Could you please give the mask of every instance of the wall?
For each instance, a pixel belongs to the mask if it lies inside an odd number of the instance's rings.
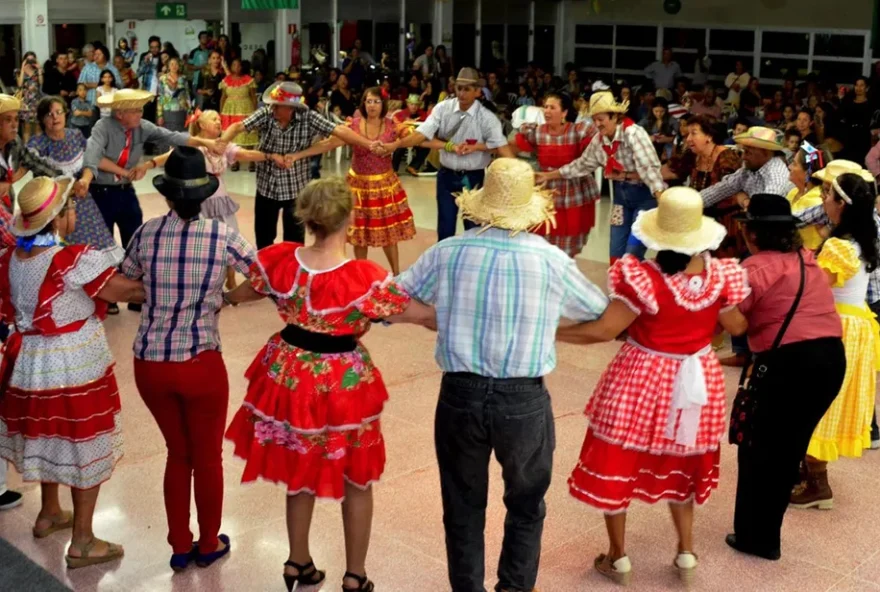
[[[826,0],[681,0],[682,8],[676,16],[664,13],[662,0],[600,0],[600,11],[598,15],[592,11],[592,0],[575,0],[567,3],[566,14],[568,22],[580,24],[594,20],[622,22],[647,22],[672,26],[680,24],[721,24],[729,26],[798,27],[804,28],[871,29],[873,14],[873,0],[844,0],[837,2]]]
[[[130,46],[136,45],[136,49],[139,54],[147,50],[147,41],[150,36],[157,35],[165,42],[171,42],[181,55],[186,53],[198,46],[198,32],[206,27],[206,23],[202,21],[154,20],[116,22],[114,26],[114,38],[128,37]]]

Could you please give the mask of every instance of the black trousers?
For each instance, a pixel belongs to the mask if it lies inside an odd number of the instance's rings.
[[[295,200],[289,200],[281,201],[269,198],[257,193],[255,199],[255,236],[258,250],[270,246],[274,243],[277,236],[278,214],[281,213],[283,229],[283,241],[288,242],[294,242],[303,243],[305,238],[305,231],[302,222],[294,215]]]
[[[417,171],[420,171],[430,153],[430,149],[417,147],[414,150],[413,157],[409,165]],[[394,152],[392,159],[393,169],[397,174],[401,163],[404,159],[406,154],[406,149],[399,149]]]
[[[738,543],[750,549],[766,552],[779,550],[781,527],[792,489],[798,478],[799,463],[805,457],[810,439],[817,425],[838,394],[843,381],[846,365],[844,346],[839,338],[825,338],[785,345],[772,352],[758,354],[753,371],[753,377],[765,366],[767,370],[754,385],[758,389],[756,410],[752,419],[753,446],[740,446],[738,452],[738,474],[734,526]]]
[[[544,519],[546,512],[544,497],[551,481],[553,452],[555,447],[555,427],[549,394],[541,378],[495,379],[472,374],[446,373],[442,380],[435,420],[435,443],[440,473],[449,580],[453,592],[484,592],[485,570],[484,532],[489,482],[489,463],[493,451],[502,468],[506,514],[502,549],[498,567],[496,591],[529,592],[534,588],[537,576]]]
[[[136,231],[143,223],[143,214],[135,190],[131,184],[119,185],[99,185],[92,183],[90,187],[90,192],[111,234],[114,234],[114,225],[118,226],[123,249],[127,249],[129,242]]]

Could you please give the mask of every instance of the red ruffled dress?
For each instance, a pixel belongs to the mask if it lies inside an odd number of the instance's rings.
[[[227,430],[226,438],[234,442],[235,455],[247,461],[241,482],[250,482],[259,478],[284,485],[289,495],[306,492],[321,498],[343,500],[346,482],[364,489],[381,478],[385,463],[385,447],[379,419],[388,396],[382,377],[364,346],[359,343],[354,351],[338,354],[320,354],[292,346],[275,333],[245,373],[249,383],[246,398]],[[353,260],[327,271],[312,271],[299,262],[297,251],[302,244],[282,243],[261,250],[249,276],[254,291],[274,298],[283,321],[311,332],[335,336],[362,336],[370,327],[371,321],[403,312],[411,298],[394,283],[389,273],[371,260]]]
[[[83,245],[50,248],[28,259],[19,259],[11,248],[0,251],[0,311],[5,322],[16,327],[6,343],[0,377],[6,389],[0,401],[0,455],[14,464],[25,481],[56,483],[86,490],[108,480],[123,452],[119,393],[113,370],[114,364],[101,321],[106,313],[106,304],[96,296],[116,272],[102,252]]]
[[[609,297],[621,301],[639,315],[629,328],[629,339],[603,374],[585,410],[590,423],[578,462],[568,481],[571,495],[609,514],[625,511],[634,498],[650,504],[662,501],[704,503],[718,484],[720,444],[729,422],[725,412],[725,385],[723,372],[710,343],[721,311],[744,300],[750,292],[745,271],[735,260],[718,260],[705,255],[706,269],[701,275],[664,275],[654,261],[641,262],[629,254],[615,263],[609,271]]]
[[[555,191],[554,202],[556,210],[556,227],[548,232],[542,227],[538,232],[546,237],[549,242],[574,257],[581,252],[586,244],[589,232],[595,226],[595,201],[601,197],[598,186],[592,174],[579,178],[554,180],[547,183],[547,188]],[[561,134],[551,134],[547,125],[524,124],[516,136],[517,148],[523,152],[535,152],[541,172],[555,171],[579,158],[596,133],[592,124],[582,123],[567,123]]]

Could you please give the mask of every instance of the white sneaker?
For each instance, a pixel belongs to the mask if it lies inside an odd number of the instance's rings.
[[[15,491],[7,490],[4,494],[0,495],[0,511],[12,509],[21,505],[23,500],[21,494]]]

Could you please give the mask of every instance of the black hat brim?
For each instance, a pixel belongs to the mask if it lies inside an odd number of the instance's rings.
[[[193,188],[185,188],[167,181],[162,174],[153,178],[153,184],[156,190],[167,199],[174,201],[203,201],[212,196],[218,191],[220,181],[216,176],[208,174],[208,184]]]
[[[798,218],[792,215],[781,215],[754,216],[746,212],[733,215],[733,219],[738,222],[758,223],[779,224],[796,224],[800,221]]]

